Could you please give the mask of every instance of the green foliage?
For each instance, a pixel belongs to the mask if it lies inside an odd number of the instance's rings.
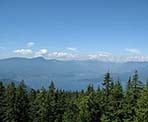
[[[127,83],[127,89],[123,90],[120,81],[115,82],[111,77],[110,72],[106,73],[103,82],[103,87],[96,89],[90,83],[86,90],[78,91],[67,91],[55,89],[54,82],[50,83],[48,89],[42,88],[38,90],[31,89],[27,91],[24,81],[20,82],[16,87],[14,83],[11,83],[6,86],[5,87],[1,81],[0,84],[0,122],[148,122],[148,83],[144,86],[141,81],[140,82],[137,70],[132,77],[130,77]]]
[[[38,92],[35,100],[36,110],[36,115],[34,119],[34,121],[38,122],[42,122],[47,121],[47,117],[46,119],[47,115],[47,110],[46,105],[47,107],[46,102],[46,96],[47,92],[46,92],[45,88],[43,88],[39,91],[41,92]]]
[[[5,108],[5,122],[11,122],[9,121],[14,122],[16,121],[16,88],[14,83],[12,82],[7,86],[5,96],[6,105]]]
[[[80,121],[79,116],[79,109],[77,105],[77,104],[72,101],[68,104],[67,108],[64,113],[63,117],[63,121],[66,122],[79,122]]]
[[[110,93],[110,89],[111,89],[113,84],[112,79],[109,72],[108,71],[105,75],[103,83],[105,93],[107,97],[108,97]]]
[[[55,89],[54,84],[52,81],[49,87],[49,91],[48,89],[45,100],[46,113],[45,113],[47,121],[47,122],[51,122],[55,120],[55,112],[56,104],[55,100],[56,102],[55,95]]]
[[[80,122],[90,122],[90,119],[91,115],[90,117],[89,106],[89,97],[91,96],[84,96],[80,98],[78,102],[79,112],[79,114]]]
[[[23,80],[22,82],[21,80],[21,82],[17,88],[16,89],[16,95],[15,100],[16,106],[15,104],[16,110],[16,122],[28,122],[29,119],[28,116],[29,118],[28,114],[28,110],[29,106],[27,94],[26,87]]]
[[[33,89],[32,88],[28,94],[29,106],[28,113],[29,117],[29,121],[32,122],[36,122],[36,119],[35,118],[37,117],[37,113],[36,110],[37,112],[37,107],[35,102],[37,94],[35,90]]]
[[[147,122],[148,120],[148,115],[147,117],[148,113],[148,81],[147,84],[140,96],[140,97],[137,102],[137,105],[135,109],[136,109],[135,112],[136,110],[136,114],[135,121],[139,122],[140,121]]]
[[[2,82],[0,82],[0,122],[3,122],[4,120],[4,114],[3,114],[5,111],[5,100],[4,102],[5,94],[5,87],[4,87]]]

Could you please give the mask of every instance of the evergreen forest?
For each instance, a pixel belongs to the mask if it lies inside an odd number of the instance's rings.
[[[6,85],[2,82],[0,82],[0,122],[148,122],[148,82],[145,84],[139,80],[138,72],[136,70],[133,75],[127,80],[126,88],[123,89],[123,86],[121,85],[122,81],[118,80],[119,81],[114,81],[110,73],[108,72],[106,73],[102,82],[102,86],[95,89],[93,85],[89,84],[86,90],[76,91],[67,91],[60,89],[56,89],[53,80],[46,90],[43,86],[40,90],[30,89],[28,90],[23,80],[17,86],[13,81]]]

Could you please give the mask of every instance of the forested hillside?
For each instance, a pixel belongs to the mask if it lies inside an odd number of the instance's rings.
[[[88,86],[87,90],[75,91],[67,91],[56,89],[52,81],[48,89],[42,88],[40,90],[36,90],[32,89],[28,91],[23,81],[18,85],[16,85],[12,82],[6,86],[0,81],[0,122],[148,122],[148,115],[147,117],[148,110],[148,82],[145,86],[139,79],[137,70],[134,74],[127,82],[127,89],[123,90],[119,80],[114,82],[111,77],[109,72],[105,74],[104,80],[102,82],[103,87],[96,89],[94,89],[92,85]]]
[[[70,90],[78,90],[85,89],[88,85],[89,84],[94,84],[94,88],[95,87],[103,81],[104,75],[109,69],[112,72],[110,72],[114,80],[117,80],[119,76],[121,81],[121,82],[124,87],[128,78],[128,77],[132,75],[136,68],[138,71],[139,76],[140,74],[140,80],[141,80],[145,83],[146,80],[148,76],[147,77],[148,67],[148,62],[111,62],[107,62],[96,60],[63,60],[45,59],[41,57],[33,58],[20,58],[18,57],[16,58],[0,59],[0,80],[6,80],[10,79],[17,82],[22,80],[23,79],[28,87],[30,87],[34,89],[40,89],[42,85],[43,86],[48,89],[49,81],[53,80],[55,85],[57,86],[55,87],[59,89]]]

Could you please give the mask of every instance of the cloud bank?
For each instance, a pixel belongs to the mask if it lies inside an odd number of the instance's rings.
[[[35,43],[34,42],[31,42],[27,43],[27,49],[17,49],[12,52],[18,55],[16,56],[20,56],[39,57],[43,57],[47,59],[51,59],[68,60],[98,60],[102,61],[119,62],[136,61],[148,61],[148,56],[144,56],[139,49],[133,48],[127,48],[122,51],[125,51],[126,53],[126,55],[118,56],[120,55],[115,55],[109,52],[99,51],[95,53],[88,53],[83,54],[77,50],[77,48],[72,47],[64,48],[67,50],[61,51],[52,51],[52,52],[47,49],[43,48],[36,51],[35,51],[31,48],[33,47]]]
[[[19,49],[12,51],[17,54],[24,55],[29,55],[33,54],[33,51],[30,49]]]
[[[47,49],[41,49],[37,51],[33,51],[30,49],[17,49],[19,50],[15,50],[12,52],[21,56],[25,56],[38,57],[43,57],[47,59],[51,59],[68,60],[98,60],[102,61],[119,62],[136,61],[148,61],[148,56],[139,55],[139,52],[138,55],[128,55],[118,56],[111,54],[113,53],[107,52],[101,52],[86,54],[82,54],[66,52],[58,51],[51,52]]]

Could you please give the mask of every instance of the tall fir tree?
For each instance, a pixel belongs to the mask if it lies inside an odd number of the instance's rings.
[[[39,92],[38,90],[35,101],[36,109],[36,114],[34,120],[36,122],[46,122],[44,121],[48,122],[47,119],[47,110],[46,106],[47,108],[46,101],[46,96],[47,92],[45,88],[43,86]]]
[[[5,88],[2,82],[0,82],[0,122],[4,122],[4,114],[2,113],[5,113]]]
[[[55,88],[54,83],[52,80],[51,83],[47,92],[46,99],[46,104],[47,112],[46,110],[47,118],[47,122],[54,122],[55,120],[55,109],[56,105],[55,100]]]
[[[80,121],[79,114],[79,109],[75,102],[76,101],[70,101],[69,104],[68,104],[66,109],[63,115],[63,122],[79,122]]]
[[[108,107],[109,113],[108,115],[111,121],[117,122],[121,122],[123,121],[124,113],[122,110],[123,108],[122,100],[123,98],[123,92],[121,84],[119,80],[115,83],[114,82],[112,89],[111,88],[111,93],[109,97]]]
[[[80,98],[79,97],[78,104],[77,104],[79,108],[79,118],[80,122],[90,122],[91,120],[91,115],[89,109],[90,105],[89,107],[89,103],[90,95],[88,96],[84,96]]]
[[[5,118],[5,122],[16,122],[16,112],[17,114],[16,109],[16,88],[14,83],[12,82],[9,84],[8,85],[6,89],[6,96],[5,94],[6,98],[6,105]]]
[[[24,83],[24,81],[21,81],[17,88],[16,89],[16,107],[15,105],[16,109],[16,122],[28,122],[29,120],[29,115],[28,114],[29,110],[28,107],[29,109],[28,100],[26,87]]]
[[[135,120],[133,121],[138,122],[147,122],[148,120],[148,81],[143,91],[140,95],[139,100],[138,98],[137,104],[135,108],[136,116],[135,115]]]
[[[55,122],[62,122],[64,113],[67,107],[66,103],[67,104],[68,104],[66,100],[66,94],[65,96],[64,91],[60,90],[57,90],[55,94]]]
[[[108,71],[105,75],[104,80],[102,85],[104,86],[105,95],[108,97],[110,93],[110,88],[111,90],[112,84],[113,82],[109,72]]]
[[[29,111],[28,109],[29,113],[28,111],[29,118],[29,122],[36,122],[36,119],[35,119],[37,115],[36,113],[37,109],[37,105],[35,103],[36,98],[37,94],[37,92],[33,89],[31,89],[28,95],[29,105]]]

